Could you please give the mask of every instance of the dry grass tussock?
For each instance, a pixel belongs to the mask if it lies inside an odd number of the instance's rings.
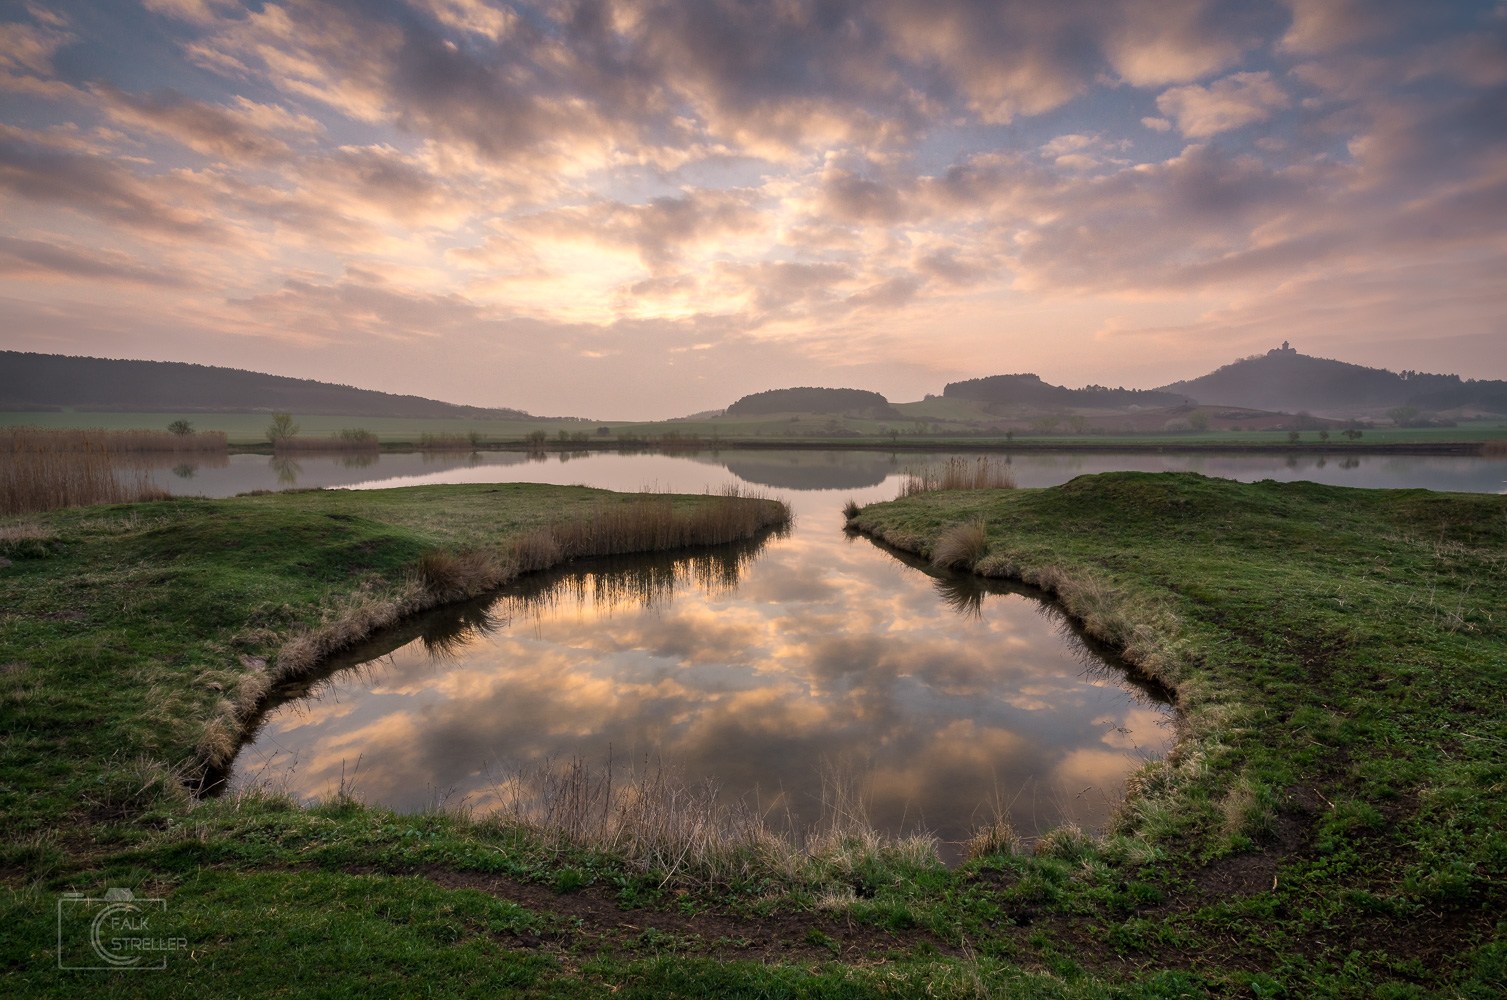
[[[971,568],[983,558],[989,548],[985,522],[981,517],[947,528],[932,547],[931,561],[935,566],[943,568]]]
[[[204,432],[176,434],[167,431],[45,428],[20,425],[0,428],[0,455],[13,455],[43,453],[69,453],[200,452],[223,453],[228,449],[225,432]]]
[[[996,458],[982,456],[971,462],[959,455],[949,459],[939,468],[927,467],[919,471],[908,470],[901,485],[900,497],[936,491],[991,489],[1015,489],[1017,484],[1006,463]]]
[[[975,830],[964,844],[969,860],[992,856],[1012,856],[1024,853],[1024,842],[1018,833],[1005,817],[999,815],[991,823]]]
[[[69,507],[105,503],[119,503],[169,499],[171,494],[151,483],[146,472],[139,469],[127,472],[105,452],[34,451],[0,455],[0,516],[48,511]]]

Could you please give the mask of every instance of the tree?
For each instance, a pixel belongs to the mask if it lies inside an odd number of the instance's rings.
[[[1411,406],[1400,406],[1387,411],[1387,415],[1399,428],[1411,425],[1419,415],[1418,409]]]
[[[1058,417],[1053,415],[1048,415],[1033,420],[1030,425],[1032,430],[1038,433],[1047,434],[1055,432],[1058,427],[1060,422]]]
[[[1300,438],[1300,434],[1297,430],[1288,431],[1288,435],[1287,439],[1289,444],[1295,444],[1299,442]]]
[[[1081,415],[1075,415],[1068,419],[1074,433],[1081,434],[1087,433],[1089,425],[1088,419]]]
[[[1363,433],[1361,430],[1354,428],[1348,428],[1342,431],[1342,435],[1349,441],[1353,442],[1362,437]]]
[[[287,413],[276,413],[266,430],[266,436],[274,445],[282,440],[289,439],[297,435],[299,431],[299,425],[293,422],[291,415]]]
[[[1319,440],[1322,442],[1329,442],[1330,435],[1327,429],[1321,429],[1318,433]]]
[[[1188,416],[1188,422],[1191,428],[1196,431],[1206,431],[1209,426],[1209,416],[1207,412],[1203,411],[1195,411]]]
[[[186,436],[194,433],[191,423],[185,419],[179,419],[173,421],[167,426],[167,430],[175,435],[182,436]]]

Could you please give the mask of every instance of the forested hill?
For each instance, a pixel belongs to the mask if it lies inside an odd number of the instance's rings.
[[[469,407],[410,395],[400,395],[342,385],[235,369],[174,362],[122,360],[0,351],[0,410],[32,410],[68,407],[80,410],[156,412],[289,412],[311,415],[387,416],[410,418],[526,419],[531,415],[517,409]]]
[[[727,408],[728,416],[749,416],[782,413],[857,414],[873,419],[891,418],[900,416],[883,395],[872,391],[842,388],[799,387],[766,391],[744,396]]]
[[[1151,390],[1138,390],[1097,386],[1073,389],[1044,382],[1036,374],[1025,373],[993,376],[946,384],[943,396],[997,404],[1033,407],[1086,407],[1121,408],[1133,405],[1149,408],[1172,406],[1185,402],[1186,397],[1180,394]]]
[[[1406,405],[1433,412],[1467,406],[1497,413],[1507,412],[1507,381],[1466,380],[1457,375],[1441,375],[1406,371],[1401,373],[1305,355],[1285,345],[1267,353],[1245,358],[1201,377],[1164,386],[1161,390],[1183,394],[1201,403],[1220,404],[1270,410],[1329,412],[1359,411]]]

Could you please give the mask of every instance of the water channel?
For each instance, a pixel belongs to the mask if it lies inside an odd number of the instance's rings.
[[[1076,633],[1050,602],[1029,590],[936,571],[841,529],[840,506],[894,497],[903,470],[946,456],[770,451],[687,456],[598,454],[539,462],[514,454],[445,457],[383,455],[375,466],[352,469],[336,459],[300,460],[298,485],[381,487],[450,482],[540,481],[628,490],[700,491],[734,481],[791,501],[797,520],[790,532],[715,552],[581,563],[530,579],[483,602],[437,612],[355,650],[306,692],[274,708],[237,761],[234,784],[268,783],[312,802],[345,785],[364,799],[406,810],[441,804],[485,810],[499,804],[519,766],[578,758],[628,769],[667,767],[691,785],[710,778],[722,791],[800,829],[820,822],[839,781],[859,789],[871,823],[889,834],[931,830],[948,848],[1001,808],[1028,837],[1070,818],[1091,829],[1104,823],[1131,768],[1167,749],[1171,706]],[[1262,457],[1031,455],[1011,460],[1021,486],[1040,486],[1114,468],[1183,468],[1241,479],[1309,479],[1354,485],[1500,491],[1507,463],[1455,458],[1363,457],[1349,463]],[[178,492],[216,495],[269,486],[267,456],[232,456],[227,465],[164,484]]]

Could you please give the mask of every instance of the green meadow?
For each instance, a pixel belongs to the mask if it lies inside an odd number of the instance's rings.
[[[1176,694],[1181,738],[1174,753],[1132,775],[1129,797],[1104,835],[1059,828],[1025,854],[1008,829],[981,828],[966,862],[950,870],[925,848],[851,832],[811,852],[730,836],[681,854],[637,855],[504,820],[439,809],[401,815],[338,793],[308,808],[270,790],[197,799],[188,790],[300,650],[337,648],[339,639],[517,575],[527,539],[553,521],[627,515],[636,498],[577,487],[513,485],[301,492],[88,507],[6,519],[0,526],[0,810],[4,810],[4,992],[14,996],[583,996],[1180,998],[1185,997],[1497,997],[1507,985],[1507,497],[1270,483],[1242,484],[1190,474],[1106,473],[1047,489],[929,492],[850,511],[849,527],[937,563],[1048,588],[1093,633]],[[162,929],[187,943],[165,972],[57,970],[59,894],[113,888],[168,901]],[[751,500],[756,515],[726,537],[754,537],[782,515]],[[666,500],[680,518],[704,517],[720,497]]]

